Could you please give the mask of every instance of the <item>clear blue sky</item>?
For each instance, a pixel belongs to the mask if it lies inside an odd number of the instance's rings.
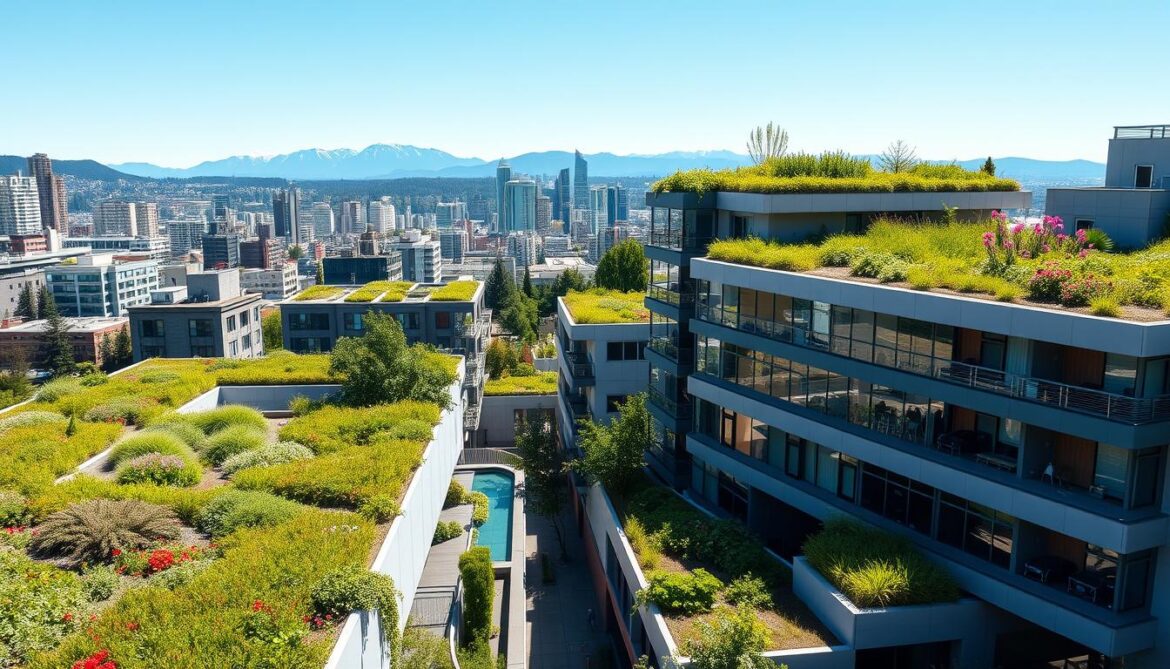
[[[927,159],[970,158],[989,154],[1102,160],[1113,124],[1170,123],[1170,87],[1165,85],[1163,49],[1170,18],[1170,2],[1006,1],[792,2],[779,0],[702,2],[625,0],[549,1],[302,2],[298,1],[98,2],[78,1],[5,3],[0,31],[6,63],[0,70],[0,155],[47,151],[51,156],[181,166],[235,154],[275,154],[303,148],[360,148],[382,141],[440,148],[461,156],[494,157],[548,149],[649,153],[669,150],[742,149],[747,128],[773,119],[790,130],[792,149],[878,152],[893,139],[906,139]]]

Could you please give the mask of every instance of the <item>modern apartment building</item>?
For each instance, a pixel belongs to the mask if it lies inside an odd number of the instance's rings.
[[[148,202],[104,201],[94,205],[93,210],[94,228],[96,236],[145,237],[154,237],[159,235],[159,219],[157,203]]]
[[[290,298],[299,291],[299,282],[295,262],[287,262],[276,268],[270,269],[249,268],[240,270],[240,279],[241,289],[245,292],[260,294],[264,299],[278,301]]]
[[[261,296],[253,293],[244,293],[241,288],[239,270],[224,270],[187,274],[185,286],[168,287],[152,291],[150,304],[132,307],[129,312],[134,361],[138,361],[153,357],[188,358],[203,357],[251,358],[263,355],[260,312]]]
[[[645,390],[648,367],[646,349],[649,336],[649,314],[640,306],[640,295],[632,293],[600,300],[593,293],[580,293],[558,298],[556,343],[560,369],[558,394],[561,404],[558,414],[560,439],[568,448],[575,448],[578,420],[586,420],[608,424],[628,396]],[[588,322],[579,322],[573,311],[578,309],[578,315],[587,310],[589,314]],[[620,309],[614,302],[622,303]]]
[[[389,197],[384,197],[379,200],[371,200],[368,206],[368,225],[373,228],[373,231],[383,234],[393,232],[397,226],[397,217],[394,205],[391,202]]]
[[[958,666],[1022,666],[1070,660],[1094,667],[1162,667],[1170,665],[1170,601],[1165,476],[1170,406],[1166,374],[1170,351],[1170,321],[1098,318],[1076,310],[1001,302],[955,293],[918,291],[830,272],[790,272],[703,258],[709,240],[751,236],[797,242],[816,232],[863,231],[880,212],[913,219],[938,218],[945,204],[962,220],[1029,206],[1029,192],[832,194],[648,193],[652,216],[650,239],[651,281],[644,304],[651,310],[648,396],[655,427],[648,459],[656,474],[722,514],[740,519],[781,556],[797,556],[804,539],[825,518],[846,515],[908,539],[983,605],[988,634],[980,655],[956,628],[942,650]]]
[[[0,179],[0,235],[31,235],[41,233],[42,223],[36,177],[25,177],[18,175],[2,175]]]
[[[503,221],[498,232],[506,234],[513,232],[524,232],[533,233],[536,229],[536,209],[537,185],[532,179],[524,177],[510,179],[504,186],[504,194]]]
[[[61,240],[63,248],[88,248],[95,252],[110,252],[122,255],[145,255],[160,262],[168,261],[172,255],[172,251],[169,239],[165,237],[141,237],[113,236],[109,237],[69,237]]]
[[[417,230],[407,230],[395,240],[386,245],[402,256],[402,279],[419,283],[437,283],[442,279],[443,261],[441,254],[441,243],[427,235],[423,235]]]
[[[158,288],[158,264],[155,260],[115,261],[113,253],[96,253],[78,257],[75,264],[59,264],[45,269],[47,284],[62,315],[69,317],[107,316],[127,316],[129,308],[149,303],[151,292]]]
[[[43,228],[56,230],[61,237],[68,236],[68,228],[67,197],[65,192],[64,181],[61,176],[53,174],[51,160],[45,153],[38,153],[28,158],[29,174],[36,180],[41,220]]]
[[[1142,247],[1148,242],[1165,236],[1170,222],[1170,124],[1115,127],[1113,138],[1109,140],[1105,185],[1098,188],[1051,188],[1047,192],[1046,213],[1061,217],[1070,230],[1093,228],[1102,230],[1124,249]]]

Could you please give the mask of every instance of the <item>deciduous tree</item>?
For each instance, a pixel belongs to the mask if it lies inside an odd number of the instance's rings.
[[[566,469],[564,452],[558,446],[553,431],[553,426],[546,420],[523,421],[517,426],[515,442],[525,476],[523,493],[526,501],[526,510],[547,518],[553,526],[561,552],[561,560],[567,562],[569,558],[565,544],[564,529],[561,517],[568,503]]]
[[[365,315],[365,334],[360,337],[344,337],[338,340],[331,355],[331,371],[344,377],[342,385],[342,397],[347,403],[358,406],[367,406],[409,399],[438,404],[445,407],[450,405],[448,387],[450,380],[445,371],[426,355],[430,349],[422,344],[408,345],[402,328],[393,315],[370,312]]]
[[[879,164],[882,170],[891,173],[905,172],[913,168],[919,161],[914,147],[899,139],[891,143],[879,157]]]
[[[579,421],[578,443],[584,453],[584,457],[576,462],[577,469],[591,482],[598,482],[617,493],[625,493],[637,480],[645,464],[644,453],[649,441],[651,425],[644,392],[630,396],[620,407],[619,415],[607,426],[585,420]]]

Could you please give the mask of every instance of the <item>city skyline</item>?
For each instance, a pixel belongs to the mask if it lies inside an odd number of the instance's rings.
[[[42,52],[34,63],[5,72],[7,84],[44,104],[0,110],[0,125],[23,128],[0,151],[25,156],[39,153],[111,163],[138,161],[180,167],[232,155],[273,155],[310,147],[360,147],[379,142],[410,143],[488,159],[502,155],[574,146],[586,152],[742,151],[746,130],[771,119],[790,130],[793,150],[876,153],[899,137],[918,147],[919,154],[941,160],[988,155],[1022,155],[1046,159],[1103,159],[1100,140],[1112,125],[1159,122],[1170,100],[1164,87],[1148,86],[1140,64],[1170,16],[1170,7],[1124,7],[1036,3],[953,8],[915,1],[887,9],[847,2],[832,9],[779,7],[760,2],[740,2],[724,7],[664,7],[659,3],[598,5],[598,11],[566,22],[566,9],[520,4],[503,8],[436,3],[408,9],[361,3],[337,11],[301,5],[274,7],[208,3],[195,9],[124,3],[111,7],[22,5],[9,9],[13,53],[30,53],[50,38],[62,47]],[[329,81],[332,87],[358,86],[367,93],[361,104],[341,105],[328,96],[301,98],[303,103],[276,116],[268,104],[290,80],[273,72],[294,73],[293,81]],[[553,76],[563,70],[618,72],[606,79],[606,96],[619,104],[575,108],[561,104],[578,78]],[[529,92],[498,85],[483,51],[497,44],[529,63],[528,81],[543,82]],[[603,17],[615,49],[564,49],[564,25],[583,34]],[[697,27],[734,45],[734,66],[707,50],[680,48],[678,40]],[[157,107],[161,100],[180,100],[211,81],[227,104]],[[397,26],[384,40],[353,37],[353,25]],[[460,95],[475,106],[429,104],[448,97],[452,79],[460,81]],[[442,25],[450,46],[436,49],[430,31],[408,27]],[[1024,34],[1034,25],[1038,37],[1018,40],[1004,33],[1004,15]],[[246,39],[223,27],[258,22],[266,28]],[[904,28],[905,46],[883,47],[902,38],[874,31],[885,23]],[[110,45],[101,38],[119,29],[137,35],[133,43]],[[151,85],[129,88],[111,84],[123,71]],[[390,85],[371,88],[368,84],[387,73],[410,72]],[[751,102],[731,104],[728,94],[751,89]],[[1075,86],[1092,81],[1095,94],[1079,100]],[[68,87],[57,86],[53,72],[75,72]],[[1101,24],[1124,26],[1113,33],[1097,30]],[[1076,42],[1077,50],[1045,46]],[[896,57],[874,58],[888,47]]]

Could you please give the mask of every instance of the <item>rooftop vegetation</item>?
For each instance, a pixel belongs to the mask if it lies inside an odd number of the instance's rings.
[[[652,187],[655,192],[743,192],[773,194],[1007,191],[1019,191],[1019,183],[1010,179],[997,178],[985,172],[966,170],[956,165],[919,163],[904,171],[884,172],[875,170],[867,158],[852,156],[843,152],[826,152],[819,155],[801,153],[769,158],[760,164],[716,171],[708,169],[698,169],[678,172],[655,183]]]
[[[837,234],[819,243],[784,243],[753,238],[713,241],[707,255],[716,260],[788,271],[803,272],[832,267],[847,268],[850,275],[922,290],[945,289],[1009,302],[1025,300],[1036,305],[1084,308],[1099,316],[1129,316],[1149,318],[1151,309],[1166,311],[1170,306],[1170,240],[1159,241],[1142,250],[1130,252],[1113,251],[1113,242],[1100,231],[1066,233],[1059,217],[1046,217],[1035,226],[1012,222],[1004,215],[994,211],[990,219],[973,222],[915,222],[889,218],[876,221],[864,235]]]
[[[307,288],[292,299],[296,301],[324,300],[333,298],[345,291],[341,286],[321,285],[315,285]]]
[[[472,299],[480,282],[476,281],[453,281],[436,289],[430,293],[430,301],[467,301]]]
[[[802,549],[809,563],[860,608],[951,602],[959,598],[960,590],[947,573],[926,559],[905,539],[845,519],[826,522],[825,527],[806,541]]]
[[[347,302],[360,302],[364,303],[376,301],[383,302],[401,302],[414,283],[405,281],[373,281],[351,292],[343,300]]]
[[[558,374],[554,371],[536,372],[530,375],[513,375],[501,378],[490,378],[485,382],[484,391],[485,396],[504,395],[534,395],[555,394],[557,390]]]
[[[599,324],[644,323],[649,322],[649,312],[644,306],[644,293],[640,291],[623,292],[612,290],[596,288],[583,291],[573,291],[566,294],[563,298],[566,307],[575,322],[579,324]]]

